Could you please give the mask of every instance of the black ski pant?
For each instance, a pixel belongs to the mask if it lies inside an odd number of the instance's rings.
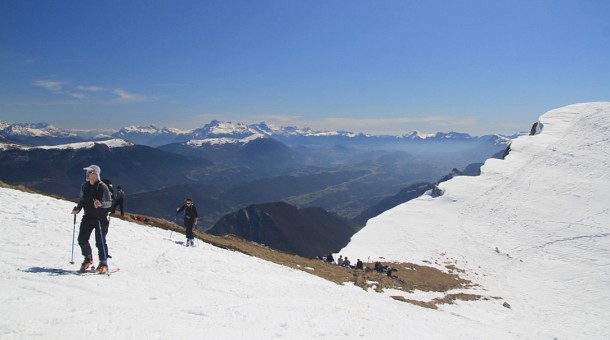
[[[124,216],[124,203],[123,199],[118,199],[113,205],[111,213],[114,214],[116,210],[117,206],[118,206],[120,210],[121,216]]]
[[[194,221],[190,220],[185,220],[184,223],[186,230],[186,238],[188,239],[192,239],[194,238],[193,229]]]
[[[80,226],[78,238],[78,242],[83,256],[86,257],[92,258],[92,250],[89,241],[92,232],[96,233],[95,234],[96,246],[98,250],[98,255],[99,261],[106,261],[107,259],[108,250],[106,240],[106,236],[108,232],[109,220],[105,217],[83,216]],[[102,235],[100,235],[100,229],[101,227]],[[103,234],[103,240],[101,237]]]

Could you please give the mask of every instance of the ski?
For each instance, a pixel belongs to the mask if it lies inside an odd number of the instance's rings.
[[[99,274],[96,272],[94,268],[92,269],[88,269],[84,271],[78,270],[74,270],[59,268],[52,268],[51,271],[56,274],[61,275],[69,275],[69,274],[81,276],[96,275],[108,275],[108,276],[121,270],[117,267],[112,267],[114,268],[109,268],[107,273]]]
[[[171,241],[175,242],[174,243],[184,247],[195,247],[198,245],[194,243],[189,244],[189,242],[179,241],[169,240]]]
[[[105,273],[101,274],[96,272],[97,271],[91,271],[93,272],[86,271],[82,273],[79,273],[80,276],[94,275],[98,275],[103,276],[103,275],[110,276],[110,275],[119,271],[120,271],[120,268],[116,267],[111,267],[113,268],[108,268],[108,271]]]

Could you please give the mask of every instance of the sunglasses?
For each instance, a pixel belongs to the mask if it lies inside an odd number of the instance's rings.
[[[192,205],[192,202],[187,202],[186,205]]]
[[[85,173],[90,174],[96,174],[96,172],[94,171],[88,171]]]

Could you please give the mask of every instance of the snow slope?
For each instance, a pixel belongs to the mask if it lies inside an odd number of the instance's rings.
[[[455,329],[462,320],[459,316],[446,315],[442,324],[438,324],[440,313],[391,299],[383,294],[367,292],[352,285],[341,286],[312,275],[241,254],[202,243],[197,248],[187,248],[176,243],[183,240],[183,236],[160,229],[151,228],[112,218],[108,240],[111,256],[110,266],[120,267],[120,271],[110,276],[53,275],[47,268],[77,268],[82,258],[75,254],[76,265],[70,265],[73,221],[70,211],[75,204],[49,197],[0,188],[0,302],[0,339],[44,338],[49,339],[82,339],[87,338],[140,339],[263,339],[278,338],[301,339],[343,339],[387,337],[397,335],[420,334],[422,338],[441,338],[448,334],[470,336],[470,329]],[[479,331],[495,333],[490,326]]]
[[[340,253],[349,256],[382,257],[396,261],[431,262],[441,266],[451,263],[462,269],[490,295],[503,297],[511,306],[511,312],[480,308],[481,304],[471,304],[443,307],[453,314],[504,330],[515,337],[572,339],[610,338],[610,225],[610,102],[572,105],[547,112],[539,120],[543,127],[539,135],[520,137],[512,143],[510,154],[503,160],[490,159],[484,164],[480,177],[457,177],[441,185],[445,195],[435,198],[424,196],[396,207],[369,221]]]
[[[108,240],[112,259],[109,264],[122,269],[110,276],[54,275],[48,267],[77,268],[82,258],[75,248],[75,265],[70,265],[73,221],[70,211],[75,203],[0,187],[0,339],[104,339],[203,339],[509,339],[601,339],[610,337],[606,325],[610,319],[610,242],[609,213],[610,179],[607,174],[609,153],[610,103],[590,103],[570,106],[551,111],[539,119],[544,125],[540,135],[518,137],[507,160],[488,160],[480,177],[458,177],[442,185],[445,195],[432,199],[428,195],[397,207],[369,221],[340,254],[355,258],[378,257],[429,264],[442,268],[451,263],[466,271],[462,275],[480,284],[471,291],[501,299],[461,302],[432,310],[388,298],[398,292],[369,293],[350,284],[338,285],[306,273],[202,243],[197,248],[186,248],[176,243],[184,236],[112,218]],[[426,296],[421,292],[413,292],[412,296]],[[505,300],[512,308],[501,306]]]

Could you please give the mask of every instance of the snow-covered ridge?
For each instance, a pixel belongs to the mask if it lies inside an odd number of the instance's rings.
[[[142,134],[186,134],[191,132],[189,131],[182,130],[175,128],[166,128],[168,127],[160,128],[153,125],[145,126],[139,126],[131,125],[133,126],[128,126],[121,129],[118,133],[119,134],[141,133]]]
[[[498,322],[497,327],[513,331],[516,338],[608,338],[610,332],[596,320],[610,320],[610,208],[610,178],[607,174],[610,167],[610,102],[571,105],[550,111],[539,117],[544,129],[538,134],[521,136],[512,142],[510,152],[504,160],[488,159],[477,177],[456,177],[439,185],[444,195],[439,197],[423,196],[393,208],[370,220],[365,227],[352,237],[351,242],[340,252],[343,256],[381,258],[388,260],[434,264],[441,268],[452,265],[460,268],[489,294],[505,298],[512,307],[511,312],[481,311],[472,314],[464,310],[457,312],[467,318]]]
[[[26,147],[17,144],[9,143],[0,143],[0,151],[4,151],[14,149],[26,149]]]
[[[75,133],[65,130],[60,129],[48,123],[43,122],[41,123],[19,123],[1,126],[1,133],[7,135],[22,136],[45,137],[78,137]]]
[[[363,134],[350,132],[346,131],[320,131],[306,130],[308,131],[303,131],[302,135],[304,136],[311,137],[332,137],[341,136],[351,138],[362,136],[366,136],[371,137],[372,135]]]
[[[206,145],[213,145],[236,144],[242,144],[240,145],[246,144],[251,141],[257,139],[262,138],[266,138],[266,136],[258,134],[254,134],[243,138],[237,138],[221,137],[217,138],[195,139],[191,140],[186,143],[186,145],[197,147],[200,147]]]
[[[116,148],[128,146],[133,146],[134,144],[121,139],[110,139],[103,141],[92,141],[72,143],[60,145],[28,147],[15,144],[5,143],[0,143],[0,150],[17,149],[27,150],[38,149],[52,150],[53,149],[84,149],[93,147],[97,144],[102,144],[106,145],[110,148]]]
[[[255,125],[247,125],[242,123],[222,122],[215,121],[217,124],[210,125],[208,130],[210,135],[214,136],[231,135],[254,134],[265,134],[269,131],[266,129],[257,128]]]
[[[432,137],[433,137],[437,134],[431,134],[423,133],[417,130],[405,134],[401,136],[399,136],[400,138],[411,139],[424,139]]]

